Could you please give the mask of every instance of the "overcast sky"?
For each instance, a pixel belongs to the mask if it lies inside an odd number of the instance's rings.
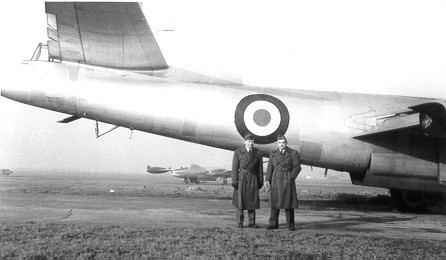
[[[446,1],[441,0],[429,1],[361,1],[357,0],[323,1],[179,1],[143,1],[143,9],[168,63],[175,66],[232,78],[243,78],[245,84],[306,89],[446,98]],[[105,171],[143,173],[147,165],[173,167],[187,166],[192,163],[208,166],[231,167],[232,152],[174,140],[140,132],[134,132],[132,139],[128,140],[129,130],[119,129],[98,139],[94,136],[94,121],[82,119],[68,124],[55,123],[66,115],[21,104],[1,97],[0,101],[1,137],[1,168],[30,168],[42,170]],[[46,42],[46,16],[44,12],[44,1],[9,1],[2,7],[1,26],[3,35],[1,44],[2,56],[0,63],[2,70],[12,67],[31,56],[38,42]],[[165,33],[161,30],[175,30]]]

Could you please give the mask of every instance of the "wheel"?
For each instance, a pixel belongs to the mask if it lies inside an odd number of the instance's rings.
[[[400,211],[405,212],[411,212],[418,213],[425,212],[428,205],[429,199],[429,194],[425,192],[419,191],[415,191],[399,190],[391,189],[391,197],[396,206]]]

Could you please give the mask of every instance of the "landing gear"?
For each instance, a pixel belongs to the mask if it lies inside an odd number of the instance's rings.
[[[425,212],[428,205],[435,197],[433,194],[427,192],[419,191],[412,191],[392,189],[390,191],[391,197],[393,202],[400,211],[405,212],[411,212],[418,213]]]
[[[227,185],[228,182],[227,179],[219,177],[217,178],[216,179],[217,183],[221,185]]]
[[[197,184],[200,184],[200,181],[197,179],[184,178],[184,181],[182,181],[186,184],[191,183]]]

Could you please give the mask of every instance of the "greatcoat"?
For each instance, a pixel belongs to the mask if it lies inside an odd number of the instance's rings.
[[[261,151],[255,148],[252,148],[250,155],[244,146],[234,152],[232,167],[232,183],[237,183],[239,189],[234,189],[233,198],[233,205],[238,208],[244,210],[254,210],[260,208],[259,190],[263,185],[263,159]]]
[[[301,170],[299,155],[297,151],[286,146],[284,153],[281,155],[278,149],[271,152],[270,155],[266,175],[266,180],[271,184],[270,193],[270,204],[271,208],[280,209],[289,209],[298,208],[297,192],[296,189],[295,180]]]

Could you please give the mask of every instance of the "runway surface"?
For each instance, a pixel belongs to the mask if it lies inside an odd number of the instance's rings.
[[[1,177],[0,223],[63,223],[109,225],[123,225],[149,227],[216,227],[235,228],[235,212],[230,199],[232,189],[229,185],[221,186],[214,182],[209,182],[198,185],[187,185],[171,176],[119,175],[107,175],[60,173],[48,174],[25,173]],[[411,238],[438,240],[446,240],[446,225],[445,214],[442,208],[431,214],[403,214],[391,208],[387,203],[386,190],[354,186],[342,180],[330,183],[322,181],[310,182],[306,181],[298,182],[300,208],[296,212],[296,222],[299,232],[309,232],[343,234],[362,236],[396,238],[406,239]],[[269,215],[268,193],[261,190],[261,209],[257,211],[257,223],[262,227],[266,227]],[[280,229],[271,232],[286,231],[283,211],[279,220],[281,224]],[[258,232],[268,232],[260,228]]]

